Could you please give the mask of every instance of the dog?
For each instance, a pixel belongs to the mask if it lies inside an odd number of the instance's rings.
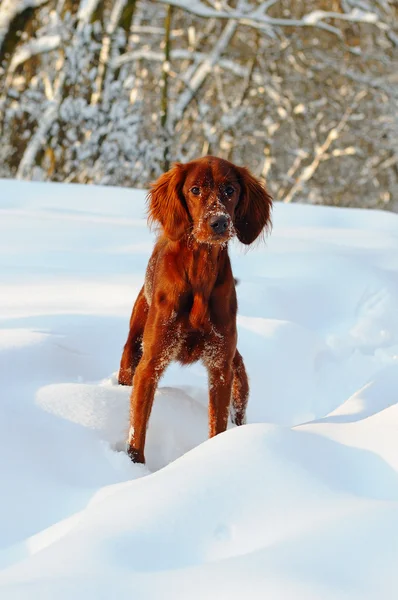
[[[237,330],[236,326],[237,304],[235,285],[228,253],[228,243],[235,235],[242,244],[249,245],[271,227],[272,200],[264,185],[245,168],[214,156],[207,156],[184,164],[177,163],[151,186],[147,199],[148,203],[149,223],[160,226],[160,231],[146,270],[145,282],[136,299],[131,316],[128,336],[122,355],[118,379],[120,384],[133,386],[130,404],[130,427],[128,441],[128,454],[134,462],[145,463],[144,455],[146,431],[158,382],[170,362],[174,359],[185,365],[201,360],[207,369],[209,381],[209,437],[226,430],[229,414],[236,425],[244,424],[249,392],[248,379],[242,357],[237,349]]]

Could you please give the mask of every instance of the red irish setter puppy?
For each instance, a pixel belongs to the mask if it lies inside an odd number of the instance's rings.
[[[209,384],[209,433],[210,437],[226,430],[229,411],[234,424],[239,425],[244,423],[249,390],[248,381],[243,361],[237,349],[237,331],[236,327],[237,299],[228,251],[228,241],[236,235],[243,244],[251,244],[270,224],[271,198],[264,187],[248,170],[216,157],[209,156],[184,164],[177,164],[154,183],[148,195],[149,221],[162,227],[148,265],[144,284],[136,300],[131,317],[129,335],[123,351],[119,373],[119,384],[132,385],[128,454],[134,462],[144,462],[144,450],[147,426],[158,381],[171,360],[176,360],[186,365],[201,359],[208,370]]]

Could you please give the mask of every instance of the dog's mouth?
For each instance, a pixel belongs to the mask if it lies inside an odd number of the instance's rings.
[[[228,229],[228,230],[222,233],[216,234],[218,233],[212,234],[211,234],[210,238],[208,238],[209,243],[216,244],[220,244],[220,245],[224,244],[234,237],[234,233]]]

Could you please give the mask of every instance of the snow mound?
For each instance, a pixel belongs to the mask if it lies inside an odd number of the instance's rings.
[[[289,600],[392,600],[398,596],[398,334],[398,217],[387,213],[277,204],[274,211],[274,230],[266,245],[258,245],[246,253],[234,243],[231,252],[235,276],[239,279],[239,346],[248,370],[251,387],[247,426],[230,430],[212,440],[207,439],[207,373],[199,363],[186,369],[174,364],[167,371],[156,394],[147,437],[147,466],[133,465],[124,452],[131,388],[117,386],[116,375],[132,305],[140,287],[153,241],[145,223],[144,192],[124,189],[0,181],[0,448],[3,459],[0,463],[0,596],[2,600],[94,600],[109,598],[149,600],[271,598]]]

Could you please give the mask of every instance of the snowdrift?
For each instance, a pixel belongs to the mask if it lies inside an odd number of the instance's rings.
[[[398,590],[398,217],[387,213],[294,205],[274,205],[274,230],[267,242],[246,252],[235,243],[231,249],[234,274],[239,280],[239,348],[244,357],[251,383],[248,424],[207,441],[207,378],[200,363],[187,368],[171,365],[157,393],[148,431],[146,466],[132,464],[123,451],[128,421],[129,389],[116,385],[116,375],[132,305],[141,285],[154,238],[147,229],[143,191],[110,188],[0,181],[0,596],[1,600],[200,599],[397,599]]]

